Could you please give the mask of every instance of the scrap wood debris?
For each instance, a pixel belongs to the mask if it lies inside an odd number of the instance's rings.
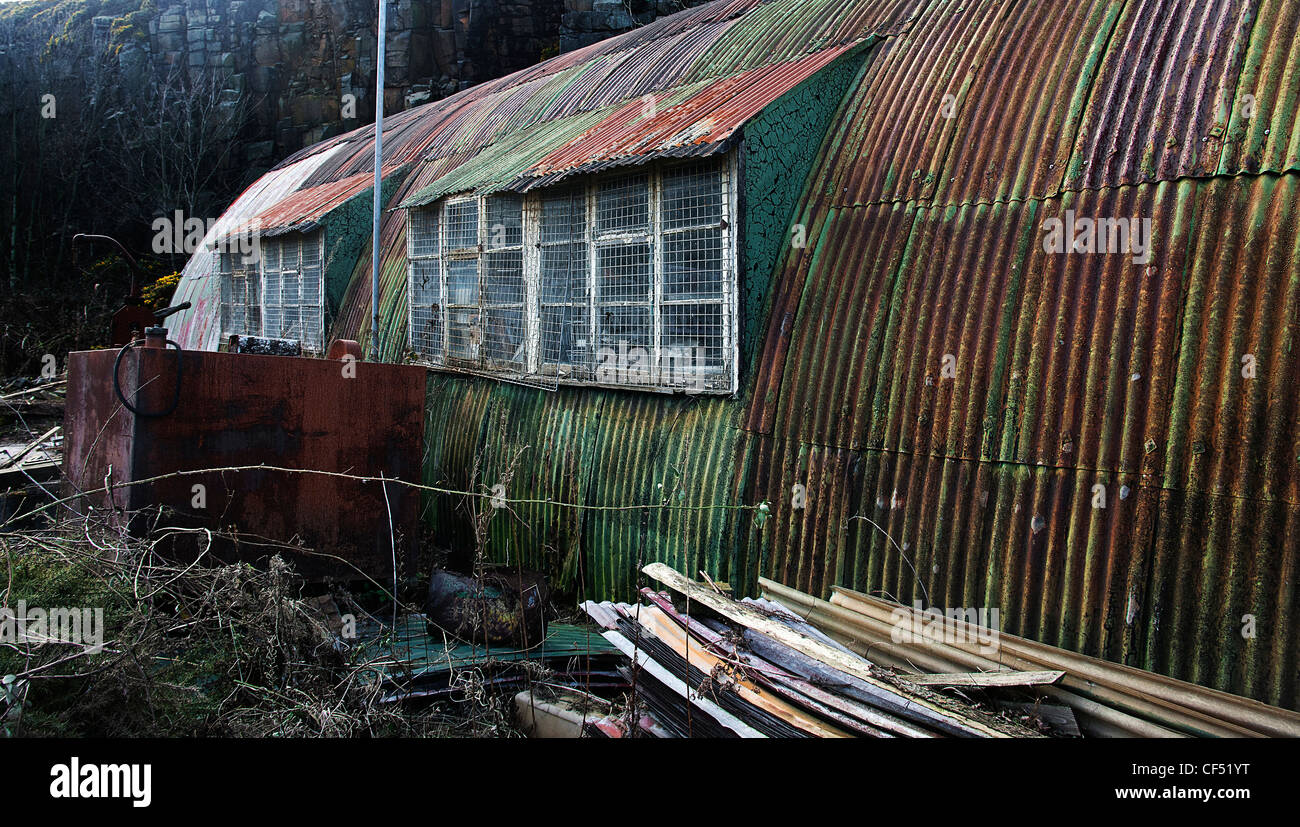
[[[676,737],[1035,737],[1040,734],[996,711],[913,684],[859,656],[772,601],[735,601],[714,585],[697,584],[659,563],[644,570],[686,600],[687,611],[680,611],[667,594],[643,588],[641,604],[585,602],[582,608],[631,662],[624,670],[640,702],[663,730]]]
[[[982,630],[950,619],[941,636],[896,636],[896,624],[920,622],[916,610],[838,587],[829,602],[762,579],[763,598],[735,600],[719,584],[695,582],[657,562],[642,570],[670,591],[642,590],[639,604],[586,602],[582,608],[630,661],[624,671],[638,702],[657,726],[654,732],[679,737],[1074,737],[1300,735],[1300,715],[1248,699],[1000,633],[991,649]]]
[[[894,633],[899,623],[910,629],[933,623],[933,615],[838,586],[828,602],[760,577],[762,595],[781,602],[852,649],[878,663],[913,673],[905,679],[934,686],[945,684],[965,692],[1000,682],[1032,682],[1029,700],[991,696],[1002,710],[1058,733],[1102,737],[1300,737],[1300,713],[1129,666],[1091,657],[1000,631],[991,650],[979,629],[964,619],[945,617],[937,634],[912,634],[901,644]],[[963,686],[955,676],[963,674],[970,678]]]

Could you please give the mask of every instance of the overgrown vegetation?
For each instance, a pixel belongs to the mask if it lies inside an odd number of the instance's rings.
[[[97,261],[92,268],[81,262],[88,255],[105,255],[104,248],[74,249],[72,238],[77,233],[107,234],[120,240],[147,267],[146,283],[177,271],[188,257],[184,249],[158,251],[153,244],[156,219],[181,214],[202,219],[215,218],[249,181],[252,172],[239,166],[231,152],[251,126],[250,113],[259,100],[225,90],[228,70],[213,67],[189,68],[182,60],[168,66],[146,59],[149,25],[157,10],[152,0],[37,0],[0,5],[0,172],[0,376],[28,373],[47,352],[62,358],[69,349],[107,344],[108,317],[122,302],[129,279],[123,264]],[[96,17],[112,21],[105,31],[94,29]]]
[[[10,736],[140,736],[367,737],[510,734],[501,700],[476,688],[473,674],[460,676],[462,704],[454,711],[434,706],[417,709],[379,703],[380,689],[321,608],[335,598],[350,612],[366,612],[348,592],[337,586],[333,596],[309,595],[289,556],[273,555],[265,567],[218,562],[203,551],[188,564],[167,558],[159,552],[183,533],[204,547],[211,538],[207,533],[158,526],[143,540],[91,520],[76,518],[51,527],[1,533],[0,606],[102,607],[104,620],[102,650],[66,643],[0,642],[0,723]]]

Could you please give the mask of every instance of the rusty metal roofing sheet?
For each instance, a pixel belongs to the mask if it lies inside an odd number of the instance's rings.
[[[1140,0],[1126,5],[1089,96],[1072,161],[1063,185],[1069,190],[1212,174],[1217,171],[1229,114],[1224,102],[1233,97],[1257,2],[1221,0],[1188,3],[1175,0]]]
[[[762,559],[768,575],[817,594],[836,582],[938,605],[999,605],[1008,631],[1290,705],[1296,702],[1296,634],[1250,642],[1237,634],[1244,614],[1286,628],[1294,614],[1300,542],[1285,533],[1300,511],[1300,352],[1292,347],[1300,295],[1300,174],[1192,179],[1062,194],[1051,199],[963,205],[881,204],[835,209],[815,227],[816,244],[787,260],[787,289],[799,294],[770,323],[765,360],[780,367],[759,377],[748,418],[754,432],[747,498],[772,501],[774,533],[747,556]],[[1045,220],[1073,216],[1150,218],[1151,251],[1049,252],[1043,244]],[[792,509],[788,493],[795,483],[807,487],[807,508]]]
[[[846,111],[829,143],[838,158],[827,174],[840,186],[831,203],[856,204],[932,197],[956,128],[955,118],[944,116],[968,92],[997,37],[997,23],[1007,4],[998,0],[957,0],[928,5],[905,34],[887,40],[873,55],[852,108]]]
[[[517,132],[487,147],[469,162],[400,203],[404,208],[426,204],[448,194],[467,191],[489,192],[505,188],[520,191],[556,183],[569,176],[666,157],[704,156],[723,149],[742,126],[766,106],[850,50],[850,45],[827,49],[800,60],[766,66],[678,90],[637,99],[622,105],[548,122]]]
[[[596,164],[632,156],[651,156],[689,145],[720,145],[767,105],[848,51],[848,45],[826,49],[799,60],[772,64],[708,83],[679,102],[657,95],[648,118],[644,99],[629,103],[562,147],[539,159],[526,174],[556,178],[558,173],[576,173]]]
[[[1225,173],[1272,171],[1277,172],[1300,169],[1300,5],[1290,0],[1263,0],[1259,5],[1242,64],[1235,96],[1221,104],[1230,110],[1227,131],[1223,139],[1223,150],[1218,172]]]
[[[1067,3],[1017,3],[1007,7],[994,38],[969,76],[947,90],[953,96],[947,109],[941,99],[939,114],[951,118],[954,127],[949,151],[936,188],[935,202],[962,203],[1048,196],[1058,193],[1073,150],[1075,135],[1096,73],[1124,4],[1123,0],[1092,0]]]
[[[231,229],[226,235],[254,232],[264,236],[273,236],[293,232],[306,232],[315,228],[318,221],[334,209],[353,198],[373,190],[373,173],[361,173],[349,177],[298,190],[248,221]],[[387,177],[397,172],[401,165],[385,166],[382,176]]]

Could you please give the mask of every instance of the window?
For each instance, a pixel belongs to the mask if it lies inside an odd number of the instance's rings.
[[[256,257],[238,251],[226,252],[217,252],[221,302],[221,321],[223,338],[233,335],[248,336],[258,336],[261,332],[260,279]]]
[[[485,366],[519,373],[526,369],[525,324],[525,289],[523,255],[522,200],[519,196],[498,196],[486,199],[486,219],[484,225],[486,246],[483,258],[482,297],[482,317]]]
[[[434,210],[413,210],[408,213],[410,224],[408,235],[409,297],[410,304],[408,315],[412,350],[436,361],[441,361],[444,343],[443,330],[442,271],[439,244],[439,227],[438,212]]]
[[[323,351],[323,299],[322,234],[317,232],[306,234],[292,234],[261,240],[262,320],[263,334],[273,338],[297,339],[306,351],[319,352]]]
[[[539,356],[542,373],[560,378],[571,378],[590,375],[594,359],[589,331],[591,324],[588,257],[586,236],[587,196],[585,189],[568,189],[541,196],[538,247],[539,251],[540,351]]]
[[[408,258],[410,338],[411,349],[430,361],[475,369],[522,374],[527,370],[526,309],[522,199],[518,195],[453,199],[438,208],[411,211],[408,238]]]
[[[729,222],[732,193],[728,162],[713,160],[597,177],[584,185],[551,189],[537,194],[451,197],[435,205],[409,210],[408,252],[412,351],[431,364],[464,368],[518,380],[729,393],[734,387],[736,301],[734,239]]]

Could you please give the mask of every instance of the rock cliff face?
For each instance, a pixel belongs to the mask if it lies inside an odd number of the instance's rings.
[[[137,11],[119,15],[99,13],[90,20],[94,46],[112,52],[125,79],[180,66],[190,74],[217,73],[230,100],[246,98],[252,114],[239,155],[231,160],[256,172],[301,147],[373,121],[375,76],[377,4],[364,0],[146,0]],[[589,44],[701,2],[695,0],[389,0],[384,109],[388,114],[448,95],[467,86],[523,68],[549,56]]]

